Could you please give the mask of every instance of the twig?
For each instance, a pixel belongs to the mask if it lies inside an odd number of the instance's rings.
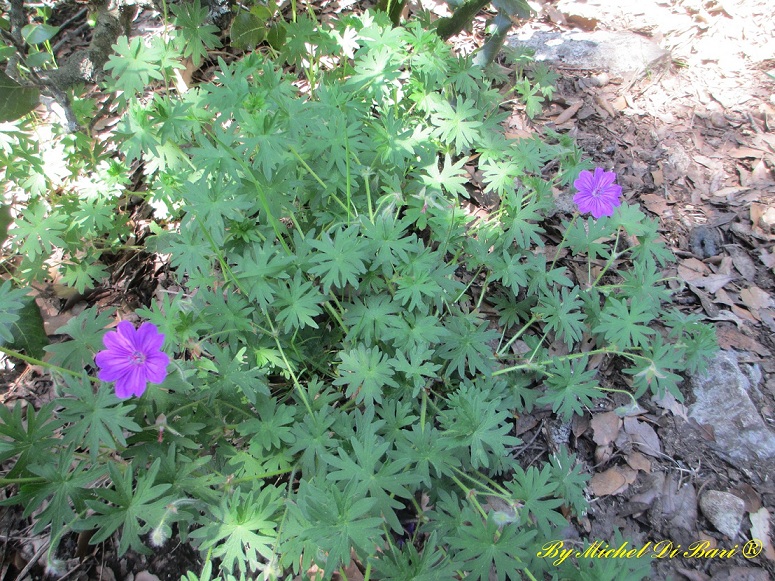
[[[48,542],[45,542],[41,547],[35,554],[20,573],[16,578],[16,581],[20,581],[24,579],[29,572],[34,566],[37,562],[48,549]]]
[[[745,112],[747,113],[748,120],[750,124],[753,128],[757,134],[761,134],[762,132],[752,115],[750,111]]]
[[[84,16],[88,13],[88,8],[83,8],[73,16],[65,21],[60,25],[60,29],[57,34],[58,34],[64,31],[72,24]]]
[[[82,32],[88,29],[90,26],[88,22],[82,24],[72,31],[68,37],[63,38],[54,44],[52,48],[52,53],[56,54],[68,41],[69,43],[71,36],[78,36]]]

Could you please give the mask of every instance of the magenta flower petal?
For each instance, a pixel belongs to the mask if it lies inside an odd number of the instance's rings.
[[[166,369],[170,360],[168,355],[160,350],[164,340],[164,335],[158,332],[156,326],[148,322],[144,323],[137,330],[128,320],[118,323],[116,331],[106,333],[102,341],[107,349],[96,354],[95,361],[99,369],[98,378],[103,381],[115,381],[116,396],[120,398],[143,395],[148,383],[162,383],[167,375]]]
[[[159,351],[164,341],[164,335],[159,333],[154,325],[148,322],[144,322],[137,331],[136,338],[137,346],[152,351]]]
[[[594,172],[582,171],[574,182],[574,186],[577,191],[573,199],[581,213],[591,213],[595,219],[605,216],[613,216],[614,208],[621,204],[620,197],[623,189],[615,184],[616,172],[607,172],[602,168],[596,168]]]

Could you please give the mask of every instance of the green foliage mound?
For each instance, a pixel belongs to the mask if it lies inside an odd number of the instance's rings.
[[[148,188],[143,194],[156,212],[145,248],[166,258],[175,286],[138,314],[166,336],[163,348],[173,360],[163,385],[150,385],[142,397],[119,401],[109,385],[88,376],[112,313],[87,309],[61,330],[73,340],[48,347],[50,365],[58,366],[60,397],[39,411],[0,408],[0,460],[16,462],[4,483],[19,485],[13,499],[34,517],[33,534],[50,528],[52,567],[60,539],[71,531],[95,531],[91,543],[117,538],[119,553],[157,551],[174,536],[201,549],[206,568],[185,578],[289,579],[317,567],[327,579],[355,558],[369,579],[537,579],[547,575],[637,579],[648,574],[648,565],[625,560],[556,567],[536,554],[586,507],[582,467],[563,448],[543,465],[523,466],[515,458],[514,418],[546,404],[565,422],[605,394],[589,364],[595,354],[619,358],[635,393],[677,391],[681,372],[697,370],[714,345],[707,327],[663,307],[670,296],[658,271],[672,257],[657,240],[656,224],[625,203],[611,218],[566,220],[561,247],[545,252],[545,218],[553,206],[552,186],[566,189],[585,166],[573,141],[558,135],[511,140],[503,134],[502,96],[487,76],[419,23],[393,29],[385,16],[342,17],[330,30],[302,17],[288,27],[287,42],[275,60],[254,53],[221,66],[213,81],[181,94],[161,89],[141,100],[139,92],[151,79],[168,80],[181,56],[181,42],[120,41],[107,67],[113,74],[108,83],[127,107],[113,143],[88,154],[85,136],[62,137],[71,172],[60,195],[46,197],[46,177],[28,184],[40,162],[24,175],[8,169],[6,180],[24,186],[32,197],[9,234],[22,260],[17,280],[40,278],[55,246],[63,251],[65,280],[82,289],[104,276],[99,257],[127,243],[125,176],[130,163],[141,162]],[[478,220],[460,204],[470,193],[472,166],[480,173],[484,191],[501,199],[497,209]],[[36,158],[20,121],[2,155]],[[0,325],[11,325],[18,317],[19,297],[11,292],[0,298]],[[568,251],[578,267],[574,273],[557,261],[557,251]],[[304,72],[303,79],[282,72],[289,64]]]

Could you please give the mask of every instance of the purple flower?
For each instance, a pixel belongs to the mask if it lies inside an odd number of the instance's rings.
[[[573,184],[578,192],[572,200],[578,205],[580,213],[590,213],[596,220],[602,216],[612,216],[615,208],[621,204],[620,197],[622,188],[614,183],[617,177],[615,172],[607,172],[602,168],[596,168],[593,173],[589,171],[581,171],[578,177]]]
[[[102,340],[107,349],[96,354],[95,360],[100,369],[97,377],[103,381],[115,381],[116,395],[120,398],[127,398],[133,395],[140,396],[145,392],[147,382],[162,383],[167,375],[166,368],[169,362],[169,355],[159,350],[164,341],[164,335],[159,333],[156,326],[146,321],[136,330],[133,324],[127,321],[120,321],[117,327],[117,332],[107,332]]]

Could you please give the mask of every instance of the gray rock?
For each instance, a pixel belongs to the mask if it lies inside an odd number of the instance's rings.
[[[752,386],[747,375],[742,371],[733,352],[721,350],[709,364],[705,373],[689,380],[696,400],[689,408],[689,417],[712,428],[716,442],[709,445],[718,455],[745,472],[753,469],[765,475],[775,470],[775,433],[766,426],[750,396],[756,388]]]
[[[526,47],[535,50],[535,60],[546,61],[559,68],[567,68],[585,71],[605,71],[619,78],[635,74],[643,74],[669,61],[669,53],[650,40],[635,33],[605,31],[601,30],[592,32],[580,32],[576,31],[560,32],[536,31],[518,32],[508,36],[507,44],[513,48]]]
[[[737,535],[745,513],[745,504],[743,500],[732,494],[713,490],[709,490],[702,495],[699,502],[700,508],[703,513],[719,532],[734,540]]]

